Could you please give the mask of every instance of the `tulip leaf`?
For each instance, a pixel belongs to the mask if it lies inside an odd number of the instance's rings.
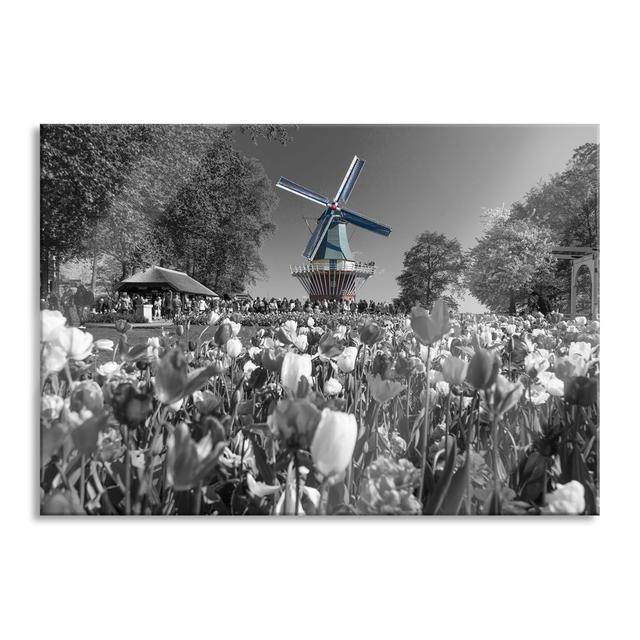
[[[60,424],[56,422],[48,428],[43,428],[41,432],[41,465],[45,465],[62,444],[66,436],[65,431],[61,428]]]
[[[271,465],[267,462],[267,458],[264,449],[260,443],[257,435],[250,431],[245,431],[246,436],[249,438],[252,444],[257,468],[262,480],[268,485],[273,485],[276,479],[274,471]]]
[[[140,359],[147,356],[148,345],[145,343],[134,345],[127,350],[122,350],[122,358],[126,361],[132,362]]]
[[[99,433],[106,425],[109,414],[105,411],[102,412],[85,421],[83,424],[73,430],[71,434],[73,443],[81,455],[90,455],[96,450],[97,446]]]
[[[461,504],[467,489],[470,463],[470,459],[469,452],[467,452],[464,463],[455,473],[451,481],[448,491],[447,491],[439,511],[439,515],[457,515],[460,509]],[[455,450],[455,445],[451,448]]]
[[[429,495],[429,497],[424,506],[423,511],[424,515],[437,515],[442,505],[447,492],[448,491],[454,474],[454,470],[456,454],[456,447],[452,446],[449,451],[443,472],[434,489]]]

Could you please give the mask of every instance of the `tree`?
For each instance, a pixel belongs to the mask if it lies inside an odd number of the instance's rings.
[[[511,217],[517,220],[529,220],[550,229],[554,242],[561,246],[586,246],[597,249],[599,242],[599,145],[595,143],[587,143],[577,148],[564,171],[553,176],[547,181],[530,190],[524,197],[522,202],[517,202],[512,206]]]
[[[550,231],[529,221],[508,219],[498,216],[495,223],[486,230],[476,245],[468,254],[469,263],[465,278],[468,289],[480,301],[494,311],[504,311],[508,309],[509,313],[516,313],[518,305],[543,286],[548,286],[554,279],[555,260],[551,252],[553,244]]]
[[[142,125],[147,130],[148,142],[145,151],[130,169],[128,176],[112,199],[108,209],[97,225],[96,244],[103,252],[117,259],[122,267],[122,278],[126,277],[130,272],[156,262],[173,261],[175,257],[169,249],[173,245],[165,239],[161,223],[167,209],[173,206],[180,191],[197,173],[208,152],[213,148],[230,144],[231,134],[227,129],[206,125]]]
[[[402,272],[396,279],[400,289],[397,301],[409,307],[419,303],[428,308],[437,298],[445,298],[451,306],[457,307],[455,296],[460,293],[462,276],[465,266],[465,258],[459,241],[434,232],[425,231],[417,237],[412,247],[405,253]]]
[[[49,276],[51,258],[56,258],[58,266],[63,260],[83,257],[90,254],[97,223],[106,213],[115,195],[123,185],[132,165],[140,156],[149,142],[148,129],[134,125],[42,125],[40,132],[40,223],[41,278],[44,284]]]
[[[588,143],[576,148],[564,171],[555,175],[528,192],[521,202],[516,202],[511,208],[511,217],[515,220],[526,220],[549,229],[554,244],[558,246],[577,246],[598,249],[599,243],[599,145],[595,143]],[[568,303],[570,295],[571,269],[571,262],[567,260],[558,260],[551,288],[546,287],[546,295],[554,300],[554,305],[563,309]]]
[[[174,204],[166,210],[157,227],[174,258],[174,264],[219,293],[237,293],[266,273],[259,252],[263,240],[275,231],[270,215],[279,202],[272,184],[258,160],[247,158],[227,143],[212,147],[191,179],[179,192]]]

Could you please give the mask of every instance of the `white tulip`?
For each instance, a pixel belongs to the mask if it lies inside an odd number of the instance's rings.
[[[293,343],[297,349],[303,352],[307,350],[308,345],[308,340],[307,335],[299,335],[294,339]]]
[[[445,396],[449,395],[450,390],[450,386],[449,385],[446,381],[442,380],[437,382],[436,381],[435,388],[439,395]]]
[[[104,351],[113,351],[114,346],[114,342],[109,339],[99,339],[94,342],[95,347],[99,350]]]
[[[569,357],[573,356],[578,355],[584,358],[585,361],[589,361],[591,354],[591,344],[587,342],[572,342],[569,347]]]
[[[550,493],[546,497],[546,505],[543,509],[543,513],[561,515],[580,515],[585,509],[584,486],[576,480],[572,480],[566,484],[558,484],[556,490]]]
[[[47,375],[61,371],[64,367],[67,361],[66,353],[61,347],[51,344],[46,344],[44,347],[42,357],[42,364],[45,374]]]
[[[307,354],[299,355],[291,352],[287,352],[283,360],[281,371],[281,378],[283,387],[294,393],[296,392],[300,378],[304,376],[308,379],[311,384],[312,380],[311,375],[312,367],[311,356]]]
[[[318,425],[310,448],[315,467],[325,478],[343,473],[351,461],[357,437],[357,423],[354,415],[325,408],[322,412],[320,421]]]
[[[288,321],[284,322],[282,326],[285,332],[295,335],[297,331],[297,322],[294,320],[286,320]]]
[[[56,332],[52,342],[54,345],[58,346],[66,353],[67,357],[76,360],[83,360],[91,354],[93,346],[93,336],[89,333],[76,328],[63,327]]]
[[[45,394],[41,398],[41,412],[44,417],[53,420],[57,419],[60,415],[61,412],[64,407],[64,401],[60,396],[56,395]]]
[[[112,361],[108,361],[100,366],[96,369],[96,373],[105,377],[106,378],[110,378],[114,374],[119,371],[122,365]]]
[[[354,370],[356,358],[358,350],[356,347],[346,347],[340,355],[336,358],[336,363],[340,371],[344,373],[348,373]]]
[[[241,353],[242,349],[242,345],[241,341],[237,338],[231,338],[226,342],[225,348],[227,353],[230,357],[235,358]]]
[[[332,396],[338,395],[342,390],[342,385],[337,379],[332,377],[327,380],[324,385],[323,392],[324,390],[325,395]]]
[[[66,323],[66,318],[60,311],[42,310],[41,313],[41,340],[47,342],[53,339],[58,330],[64,327]]]
[[[253,361],[249,360],[244,364],[243,369],[243,371],[245,378],[249,378],[251,374],[257,367],[257,366]]]
[[[548,393],[559,398],[564,395],[564,382],[561,380],[553,373],[545,371],[538,374],[538,379]]]

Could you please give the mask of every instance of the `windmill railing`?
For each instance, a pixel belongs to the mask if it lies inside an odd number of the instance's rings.
[[[316,262],[303,265],[293,265],[290,267],[292,275],[299,275],[315,273],[320,273],[334,271],[348,271],[355,272],[355,275],[370,276],[375,273],[375,264],[351,261],[336,260],[338,261],[328,261],[321,263]]]

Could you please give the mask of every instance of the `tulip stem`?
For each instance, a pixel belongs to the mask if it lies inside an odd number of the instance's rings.
[[[429,432],[429,411],[430,407],[429,380],[429,375],[431,359],[431,345],[428,345],[427,349],[425,393],[425,407],[424,428],[422,444],[421,459],[421,467],[420,488],[419,497],[423,505],[424,503],[424,492],[425,478],[427,459],[427,444]]]
[[[200,515],[201,506],[201,502],[202,492],[200,483],[197,483],[194,489],[195,493],[194,498],[194,515]]]
[[[293,458],[295,473],[295,482],[296,486],[295,497],[295,508],[294,512],[297,516],[298,508],[300,501],[300,475],[298,463],[298,449],[294,449]]]
[[[81,466],[80,489],[80,503],[84,512],[85,508],[84,505],[85,503],[85,495],[86,473],[85,469],[86,463],[86,456],[83,454],[81,457]]]
[[[130,445],[129,430],[127,425],[123,425],[125,444],[125,515],[131,515],[131,466]]]

